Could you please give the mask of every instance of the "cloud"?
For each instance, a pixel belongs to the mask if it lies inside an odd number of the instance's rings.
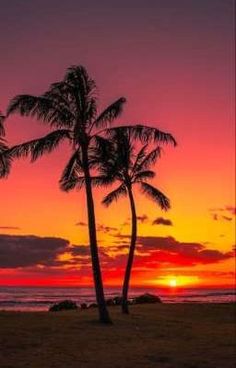
[[[219,218],[218,214],[212,214],[212,217],[214,221],[218,221],[219,219]]]
[[[147,222],[149,218],[148,217],[146,214],[141,215],[137,216],[137,220],[141,222],[142,223]],[[131,221],[131,219],[129,216],[126,221],[122,224],[123,226],[128,225],[130,225]]]
[[[60,275],[59,269],[67,279],[76,269],[75,278],[81,277],[84,280],[91,276],[92,269],[91,264],[90,247],[87,245],[82,245],[70,244],[68,240],[62,238],[29,236],[0,235],[0,272],[1,276],[4,268],[8,272],[14,268],[19,269],[27,276],[27,272],[45,276],[51,274]],[[222,252],[218,250],[208,248],[207,245],[195,242],[180,242],[172,237],[138,236],[134,264],[134,275],[144,277],[145,272],[155,274],[157,269],[167,270],[174,267],[179,268],[187,267],[191,266],[217,263],[233,257],[233,252]],[[129,248],[130,235],[114,234],[115,241],[109,246],[100,246],[99,251],[101,266],[105,276],[108,280],[113,278],[122,280],[127,261],[127,255]]]
[[[159,217],[155,219],[152,223],[154,225],[162,225],[169,226],[173,226],[173,224],[171,220],[163,218],[164,217]]]
[[[101,224],[98,224],[97,227],[97,231],[105,233],[114,232],[112,231],[117,231],[117,228],[116,227],[112,227]]]
[[[88,224],[84,222],[79,222],[74,225],[76,226],[88,226]]]
[[[145,214],[144,214],[140,216],[137,216],[137,220],[141,222],[142,223],[147,222],[148,218],[149,217]]]
[[[231,221],[234,219],[231,217],[229,217],[229,215],[234,216],[236,215],[236,207],[232,206],[223,206],[225,207],[211,208],[208,210],[211,212],[213,212],[212,215],[213,220],[216,221],[223,220],[227,221]]]
[[[236,207],[234,206],[226,206],[225,209],[233,215],[236,215]]]
[[[63,253],[67,250],[69,243],[67,240],[61,238],[49,237],[41,237],[28,235],[24,236],[6,235],[0,235],[0,267],[5,268],[11,268],[26,267],[38,265],[50,266],[57,265],[57,256]]]
[[[227,221],[232,221],[232,217],[224,216],[222,216],[223,219]]]
[[[0,226],[0,230],[20,230],[20,227],[14,226]]]
[[[222,221],[220,220],[227,221],[232,221],[233,218],[228,216],[222,215],[216,214],[218,213],[213,213],[212,216],[213,220],[216,221]]]
[[[138,237],[137,242],[139,246],[138,251],[139,260],[143,259],[141,263],[145,264],[146,266],[151,263],[153,265],[163,264],[185,266],[193,266],[199,264],[207,264],[220,262],[233,257],[233,252],[228,252],[224,253],[220,251],[206,248],[206,246],[200,243],[190,242],[180,242],[172,237],[160,237],[146,236]],[[123,235],[118,235],[121,240],[125,240],[129,236]]]

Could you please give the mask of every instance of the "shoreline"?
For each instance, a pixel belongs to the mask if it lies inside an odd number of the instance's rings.
[[[53,305],[61,302],[64,300],[70,300],[74,302],[78,305],[83,304],[90,305],[96,303],[94,288],[56,288],[6,288],[4,289],[0,287],[0,310],[7,310],[11,311],[15,310],[20,311],[46,311]],[[131,288],[129,295],[129,299],[132,301],[136,298],[147,293],[159,297],[164,304],[179,304],[220,303],[232,303],[236,302],[236,292],[234,288],[220,289],[221,288],[210,289],[188,288],[182,289],[176,288],[172,289],[144,288]],[[120,297],[120,288],[106,288],[106,300],[114,299]]]

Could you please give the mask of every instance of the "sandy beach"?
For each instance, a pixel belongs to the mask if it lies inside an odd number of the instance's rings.
[[[122,316],[118,307],[111,307],[110,311],[114,322],[113,326],[101,326],[97,321],[97,311],[94,309],[78,311],[52,313],[44,312],[33,313],[27,312],[0,312],[0,368],[43,368],[81,367],[92,368],[97,366],[104,367],[125,368],[138,367],[201,368],[234,367],[236,356],[234,347],[236,341],[235,318],[235,304],[157,304],[155,305],[141,305],[132,307],[130,316]]]

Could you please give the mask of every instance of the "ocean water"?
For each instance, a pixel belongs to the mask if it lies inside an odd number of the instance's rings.
[[[93,288],[87,287],[15,287],[0,287],[0,310],[25,311],[47,311],[50,306],[55,303],[67,299],[73,300],[78,303],[90,303],[95,302],[95,296]],[[159,296],[164,303],[225,303],[236,302],[236,296],[235,289],[229,288],[207,288],[187,288],[183,289],[175,288],[171,289],[151,288],[130,288],[129,298],[148,292]],[[106,298],[110,298],[115,296],[120,295],[120,289],[113,287],[105,289]]]

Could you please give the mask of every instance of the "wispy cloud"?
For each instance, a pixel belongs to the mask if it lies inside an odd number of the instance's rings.
[[[233,219],[233,217],[229,217],[229,215],[234,216],[236,215],[236,208],[233,206],[226,206],[222,207],[210,208],[209,210],[211,213],[212,219],[215,221],[232,221]]]
[[[173,224],[171,220],[170,219],[166,219],[162,217],[159,217],[155,219],[152,223],[154,225],[160,225],[169,226],[173,226]]]
[[[22,228],[15,226],[0,226],[0,229],[3,230],[19,230]]]
[[[78,222],[74,225],[77,226],[82,226],[80,227],[88,226],[88,224],[84,222]]]

